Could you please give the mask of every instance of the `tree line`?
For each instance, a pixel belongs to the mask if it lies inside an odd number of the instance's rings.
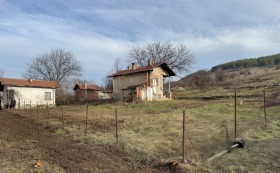
[[[254,67],[263,67],[276,65],[280,65],[280,54],[273,54],[275,55],[265,56],[257,58],[244,59],[230,62],[223,64],[222,64],[212,67],[210,71],[214,72],[218,70],[222,70],[237,69],[247,68]]]

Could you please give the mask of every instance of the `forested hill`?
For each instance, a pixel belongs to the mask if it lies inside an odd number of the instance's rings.
[[[274,65],[280,65],[280,54],[277,54],[273,55],[256,58],[244,59],[230,62],[223,64],[222,64],[212,67],[211,71],[214,72],[218,70],[219,69],[224,70],[233,69],[237,69],[253,67],[262,67]]]

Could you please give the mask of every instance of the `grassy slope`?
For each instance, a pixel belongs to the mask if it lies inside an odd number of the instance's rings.
[[[146,102],[134,104],[103,104],[95,106],[89,106],[89,120],[88,135],[84,136],[85,118],[86,107],[84,105],[80,106],[64,106],[65,124],[66,131],[71,133],[77,142],[86,143],[92,143],[95,145],[114,145],[115,141],[114,112],[116,107],[118,109],[120,141],[120,148],[130,154],[136,162],[140,161],[149,164],[154,161],[163,160],[180,160],[182,139],[182,111],[186,109],[187,115],[187,119],[186,123],[187,131],[187,158],[196,164],[197,172],[202,172],[206,170],[209,172],[267,172],[267,170],[274,172],[279,169],[280,164],[278,159],[279,151],[278,146],[280,134],[280,122],[279,107],[277,106],[267,108],[267,115],[270,123],[265,126],[264,121],[263,110],[260,105],[262,97],[250,98],[243,99],[243,104],[237,106],[238,126],[238,136],[246,139],[246,145],[244,149],[237,149],[226,155],[213,161],[210,165],[206,160],[215,154],[225,149],[234,138],[234,100],[232,96],[226,99],[218,100],[178,100],[151,102]],[[50,122],[55,126],[61,126],[60,111],[59,109],[52,109]],[[42,121],[46,121],[46,115],[41,115]],[[225,127],[227,128],[229,137],[227,140]]]
[[[187,136],[187,158],[196,164],[196,168],[193,172],[279,172],[280,168],[279,152],[280,122],[280,110],[279,105],[267,108],[267,114],[268,124],[264,124],[263,95],[263,84],[277,83],[279,78],[279,71],[271,70],[270,75],[258,72],[252,73],[239,79],[235,78],[229,80],[221,85],[202,89],[188,88],[185,90],[174,93],[175,97],[182,96],[188,97],[190,99],[149,102],[132,103],[126,104],[121,103],[92,105],[89,106],[89,118],[88,135],[83,135],[85,130],[85,120],[86,106],[65,106],[64,109],[66,131],[70,133],[77,142],[86,143],[91,143],[95,145],[115,145],[115,108],[118,108],[118,118],[120,138],[119,147],[123,150],[130,154],[132,159],[136,162],[140,162],[149,164],[159,160],[179,161],[181,156],[182,134],[182,112],[186,109],[187,116],[186,120]],[[230,153],[218,158],[209,164],[207,159],[228,147],[234,138],[234,91],[237,91],[237,136],[245,139],[246,143],[245,148],[234,150]],[[46,112],[41,112],[41,121],[48,121],[54,126],[61,127],[60,109],[51,109],[51,118],[47,119]],[[222,96],[222,99],[210,100],[202,100],[201,97]],[[272,92],[278,92],[280,87],[265,88]],[[242,86],[257,86],[254,88]],[[269,98],[271,93],[266,93]],[[235,70],[230,73],[238,73]],[[278,100],[280,99],[279,93]]]

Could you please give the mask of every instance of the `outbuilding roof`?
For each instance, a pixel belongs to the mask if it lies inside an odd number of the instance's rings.
[[[151,71],[155,68],[158,67],[162,67],[164,71],[165,70],[169,75],[167,76],[176,76],[176,75],[169,67],[165,62],[162,62],[158,63],[154,63],[154,64],[141,67],[135,69],[125,70],[121,70],[116,73],[113,74],[108,76],[109,77],[114,77],[118,76],[129,75],[131,74],[144,72]]]
[[[54,89],[59,87],[59,83],[55,81],[38,80],[30,79],[23,79],[5,78],[0,78],[0,85],[16,86],[23,87],[31,87],[48,88],[54,88]]]
[[[82,90],[86,90],[85,89],[89,90],[93,90],[100,91],[101,89],[99,86],[91,84],[85,84],[87,85],[80,83],[78,84],[76,84],[73,90],[77,90],[78,88]]]

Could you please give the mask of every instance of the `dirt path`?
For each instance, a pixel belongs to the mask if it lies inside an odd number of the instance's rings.
[[[21,117],[7,112],[0,112],[0,173],[5,172],[35,172],[40,170],[43,172],[56,172],[83,173],[97,172],[108,173],[114,172],[127,173],[131,172],[138,173],[163,172],[152,169],[143,165],[137,164],[130,158],[120,151],[113,147],[104,147],[88,145],[81,145],[72,140],[71,136],[59,135],[51,132],[41,124],[39,124],[30,119]],[[41,161],[44,165],[40,168],[33,168],[34,164],[38,161]]]

